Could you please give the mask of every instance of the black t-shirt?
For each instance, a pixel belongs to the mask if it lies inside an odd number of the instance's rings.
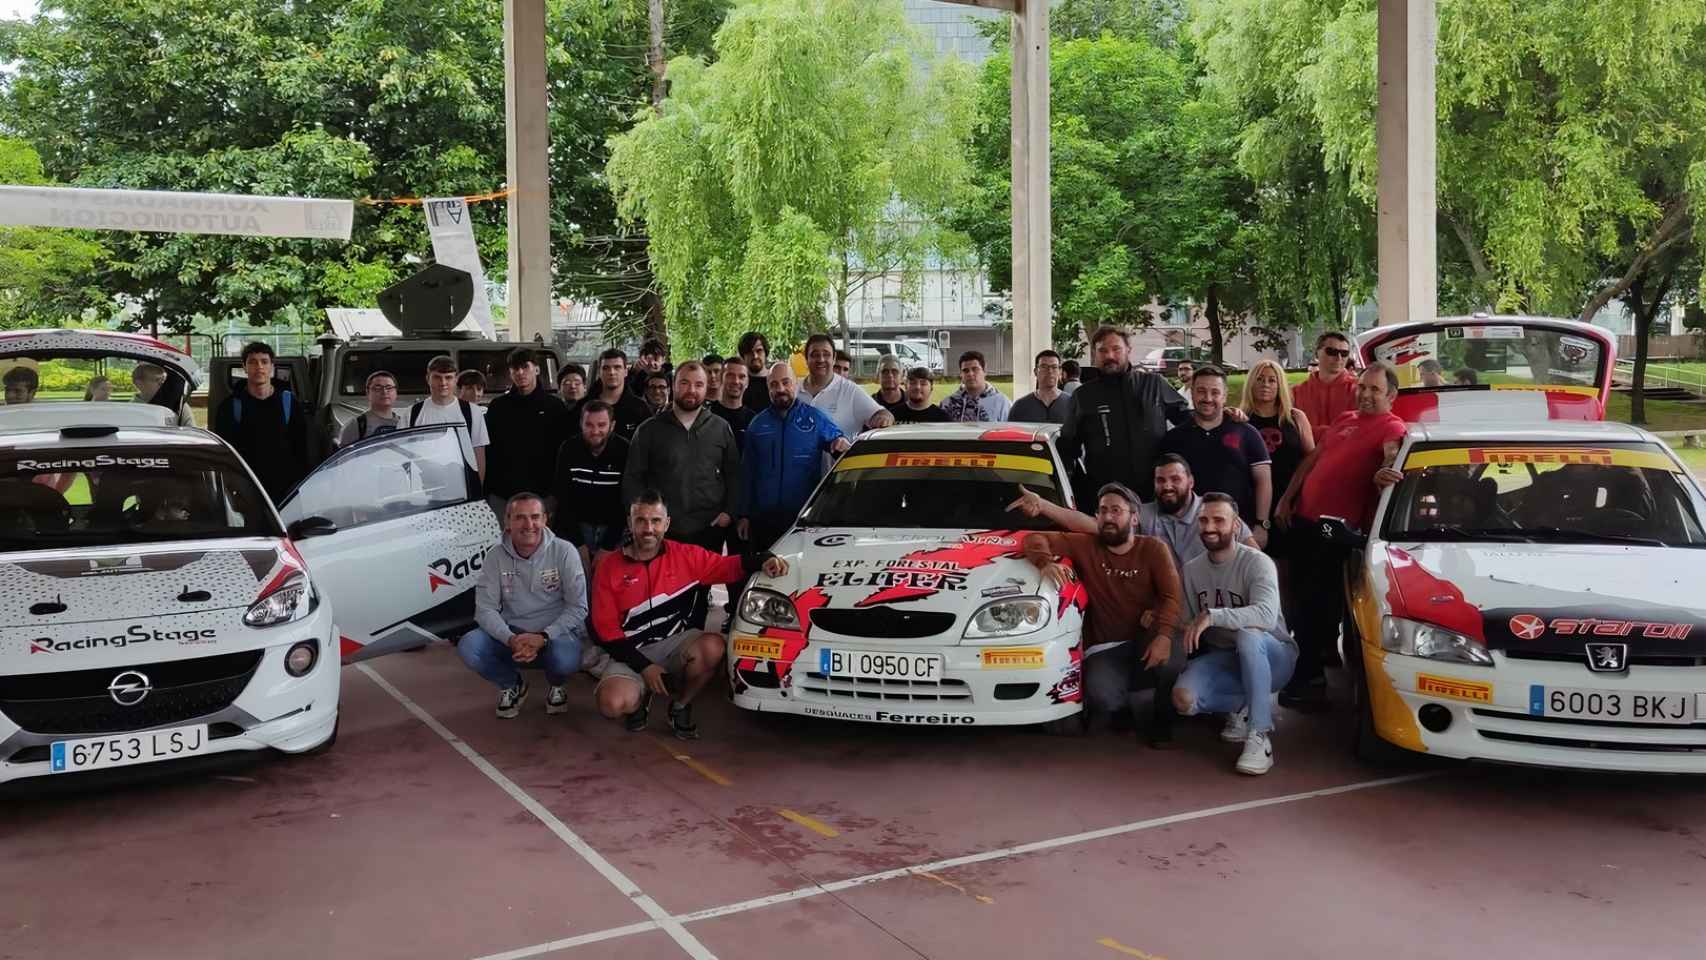
[[[921,410],[913,409],[904,402],[896,408],[892,408],[897,424],[928,423],[946,423],[951,421],[947,415],[938,404],[933,403]]]
[[[1265,417],[1249,412],[1249,424],[1256,428],[1263,439],[1272,461],[1273,495],[1276,501],[1284,493],[1304,455],[1301,436],[1293,420],[1286,418],[1282,421],[1279,416]]]
[[[743,405],[755,415],[763,411],[770,403],[767,380],[763,375],[752,375],[743,398]]]
[[[1238,501],[1240,517],[1253,526],[1257,519],[1254,488],[1251,472],[1251,466],[1271,462],[1267,447],[1256,428],[1224,418],[1216,427],[1206,430],[1194,422],[1175,427],[1164,435],[1157,450],[1158,456],[1170,453],[1182,456],[1190,466],[1196,493],[1222,492]]]
[[[308,430],[314,414],[300,397],[276,384],[273,393],[265,399],[254,398],[243,385],[222,404],[214,419],[213,430],[230,444],[252,469],[271,498],[277,502],[308,474]]]
[[[737,449],[744,450],[744,436],[747,428],[756,414],[751,410],[743,406],[731,409],[723,405],[719,399],[706,404],[708,409],[725,420],[733,432]]]

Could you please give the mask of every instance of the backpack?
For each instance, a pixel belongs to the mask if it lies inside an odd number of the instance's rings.
[[[293,409],[293,394],[291,390],[285,389],[280,391],[284,426],[288,427]],[[245,391],[240,391],[232,395],[232,421],[233,427],[239,426],[241,422]]]
[[[467,401],[459,399],[458,403],[467,428],[472,436],[473,421],[472,405]],[[422,412],[427,401],[421,400],[413,404],[410,409],[409,424],[411,428],[417,425],[418,419]],[[365,423],[361,429],[365,437]]]

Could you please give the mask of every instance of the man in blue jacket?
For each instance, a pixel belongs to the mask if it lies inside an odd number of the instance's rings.
[[[767,377],[770,405],[752,419],[744,437],[742,494],[740,498],[738,534],[755,549],[765,550],[788,529],[823,475],[824,453],[841,454],[852,444],[825,412],[806,402],[797,402],[798,387],[788,362],[772,364]]]

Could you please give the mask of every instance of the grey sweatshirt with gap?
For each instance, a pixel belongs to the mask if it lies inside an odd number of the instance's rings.
[[[1285,642],[1292,642],[1283,619],[1275,565],[1262,551],[1242,543],[1235,543],[1232,556],[1222,563],[1215,563],[1206,551],[1185,564],[1181,575],[1189,623],[1207,609],[1212,627],[1203,636],[1204,645],[1224,647],[1232,646],[1234,631],[1251,628],[1267,631]]]

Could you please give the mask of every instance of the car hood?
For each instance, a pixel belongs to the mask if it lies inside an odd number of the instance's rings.
[[[789,560],[795,595],[810,594],[818,605],[839,608],[867,609],[884,605],[916,610],[968,613],[989,599],[1039,593],[1040,572],[1020,555],[1023,531],[1001,530],[961,531],[854,528],[807,528],[793,530],[771,549]]]
[[[266,590],[304,568],[293,549],[267,537],[150,545],[130,545],[105,549],[0,554],[0,673],[34,673],[185,658],[257,645],[260,638],[241,624],[246,609]]]
[[[1655,655],[1706,656],[1706,603],[1698,589],[1706,579],[1706,551],[1680,548],[1610,545],[1410,543],[1384,545],[1388,584],[1387,601],[1392,614],[1446,627],[1484,642],[1491,649],[1582,655],[1584,640],[1628,641],[1633,652]]]

